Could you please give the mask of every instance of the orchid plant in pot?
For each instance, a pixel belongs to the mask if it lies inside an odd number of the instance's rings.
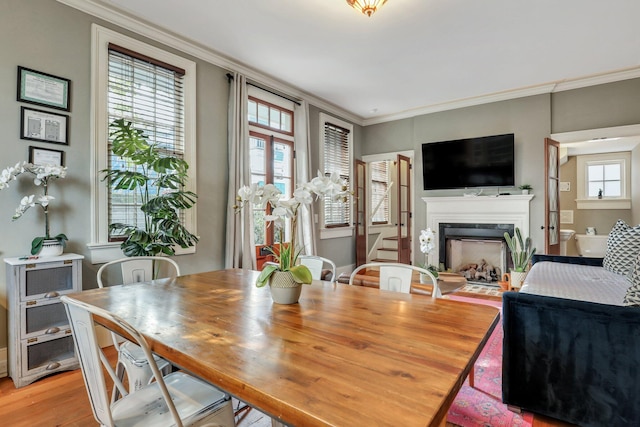
[[[419,237],[420,247],[421,252],[425,255],[425,263],[418,265],[431,272],[434,277],[438,278],[438,270],[435,266],[428,264],[427,258],[429,253],[435,248],[435,232],[430,228],[422,229]],[[420,280],[423,280],[422,276]]]
[[[40,206],[44,214],[45,223],[44,236],[39,236],[33,239],[31,246],[31,255],[48,256],[60,255],[66,245],[67,236],[61,233],[52,237],[50,234],[49,211],[49,203],[55,198],[49,194],[49,186],[52,180],[64,178],[67,172],[67,168],[59,165],[42,164],[44,165],[20,162],[14,166],[8,167],[1,172],[0,177],[0,190],[9,188],[11,182],[16,180],[18,176],[27,173],[32,175],[34,184],[43,188],[42,194],[37,196],[33,194],[23,197],[12,218],[14,221],[22,217],[25,212],[32,207]]]
[[[297,259],[301,249],[297,243],[297,231],[300,212],[312,203],[317,198],[329,196],[332,200],[346,202],[351,194],[348,190],[348,185],[336,172],[327,177],[318,172],[318,176],[307,182],[299,184],[291,197],[284,196],[274,184],[254,184],[240,188],[237,197],[237,203],[234,207],[236,212],[240,212],[244,206],[248,204],[261,206],[270,210],[265,217],[265,221],[274,227],[281,243],[278,247],[269,249],[276,262],[265,265],[257,279],[256,286],[262,287],[269,283],[274,301],[278,302],[274,293],[274,288],[297,288],[297,297],[293,295],[288,303],[295,303],[300,294],[300,284],[311,284],[312,278],[311,273],[306,266],[297,264]],[[289,236],[289,242],[284,242],[284,235]],[[285,234],[285,227],[289,228]]]

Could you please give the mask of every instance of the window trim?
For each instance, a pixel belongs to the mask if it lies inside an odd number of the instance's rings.
[[[349,184],[350,190],[353,190],[353,178],[354,174],[353,165],[353,124],[321,112],[319,115],[319,149],[320,169],[324,171],[324,152],[325,130],[325,123],[328,122],[349,131],[348,137],[349,157],[348,161],[349,167]],[[328,227],[325,225],[324,210],[324,203],[321,199],[320,204],[319,215],[320,239],[328,239],[346,237],[351,237],[354,233],[353,221],[354,209],[350,210],[349,226],[339,227]]]
[[[613,153],[608,153],[577,156],[577,190],[576,199],[577,209],[631,209],[631,204],[630,192],[631,174],[630,168],[631,162],[631,152],[615,152]],[[611,163],[612,162],[617,162],[621,163],[622,175],[621,185],[622,197],[605,197],[601,199],[587,196],[587,175],[588,165],[593,164]]]
[[[109,42],[173,65],[185,70],[183,93],[184,97],[184,117],[185,147],[184,159],[189,163],[189,178],[185,189],[196,192],[196,179],[197,175],[196,160],[196,64],[192,61],[92,23],[91,118],[91,133],[94,141],[90,148],[92,162],[90,166],[91,182],[91,242],[87,244],[91,254],[91,261],[94,265],[123,257],[119,242],[108,242],[108,206],[107,201],[108,193],[106,185],[101,179],[100,171],[106,169],[108,160],[107,143],[109,131],[107,122],[108,48]],[[185,225],[193,233],[197,235],[197,206],[185,212]],[[176,248],[176,255],[195,253],[196,249],[194,246],[186,249]]]

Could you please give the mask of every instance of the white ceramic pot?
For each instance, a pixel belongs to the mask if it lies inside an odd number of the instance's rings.
[[[274,271],[269,279],[269,284],[273,301],[279,304],[294,304],[298,302],[301,293],[302,285],[296,282],[290,272]]]
[[[515,289],[520,289],[526,277],[527,273],[528,272],[519,272],[511,270],[510,277],[511,287]]]
[[[37,255],[41,258],[47,258],[62,255],[64,247],[58,241],[54,239],[45,240],[41,249]]]

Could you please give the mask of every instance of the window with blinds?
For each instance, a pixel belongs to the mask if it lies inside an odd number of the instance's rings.
[[[323,148],[324,170],[325,176],[330,176],[333,172],[337,172],[341,178],[345,180],[349,183],[350,177],[350,158],[349,135],[350,131],[334,124],[330,122],[324,122],[324,139]],[[351,204],[338,201],[333,201],[328,197],[324,197],[324,226],[329,228],[350,226],[351,212]]]
[[[143,130],[150,142],[167,151],[179,156],[184,156],[185,148],[184,115],[184,99],[183,90],[185,70],[109,43],[108,60],[108,87],[107,91],[109,123],[121,118],[132,123],[135,128]],[[133,191],[108,189],[108,224],[116,223],[137,224],[144,229],[145,217],[140,209],[141,195]],[[120,169],[133,166],[124,164],[124,160],[111,154],[111,140],[108,144],[109,157],[107,167]],[[109,235],[109,241],[120,239],[118,235]]]
[[[371,208],[372,216],[371,220],[372,224],[387,224],[389,221],[389,204],[390,204],[388,191],[389,185],[389,172],[388,161],[377,161],[373,162],[369,162],[369,166],[371,175]]]

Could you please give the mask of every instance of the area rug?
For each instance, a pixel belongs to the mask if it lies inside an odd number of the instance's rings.
[[[502,288],[495,286],[491,286],[479,284],[468,284],[463,287],[455,292],[455,296],[469,296],[477,298],[482,298],[492,300],[501,301],[501,296],[503,292],[504,292]]]
[[[521,415],[508,410],[507,406],[501,402],[502,372],[502,344],[503,336],[502,323],[499,322],[476,362],[475,367],[475,388],[470,387],[467,378],[450,408],[447,417],[447,422],[463,427],[490,427],[515,426],[530,427],[533,422],[533,417],[530,413]],[[471,298],[455,295],[449,295],[449,299],[459,301],[489,305],[501,308],[501,302],[478,298]]]

